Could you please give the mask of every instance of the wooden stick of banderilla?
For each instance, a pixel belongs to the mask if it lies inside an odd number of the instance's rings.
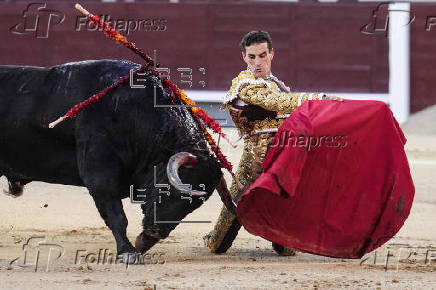
[[[105,96],[111,91],[126,82],[130,79],[130,71],[129,73],[121,77],[114,83],[83,101],[72,108],[64,115],[60,117],[55,121],[49,124],[49,128],[53,128],[57,125],[63,121],[68,118],[73,118],[77,115],[83,110],[90,106],[101,99]],[[147,65],[143,65],[135,71],[134,70],[131,76],[136,77],[137,74],[143,72],[147,70],[149,66]]]
[[[65,116],[61,116],[63,117],[59,117],[56,121],[54,121],[49,124],[49,128],[53,128],[60,123],[66,119],[66,117]]]
[[[83,14],[87,16],[91,13],[89,12],[85,9],[79,4],[75,4],[75,8],[81,12]]]

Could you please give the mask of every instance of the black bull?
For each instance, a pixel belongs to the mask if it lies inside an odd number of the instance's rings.
[[[117,60],[101,60],[71,63],[47,68],[24,66],[0,66],[0,175],[8,178],[10,191],[19,191],[26,182],[38,181],[87,187],[106,225],[111,229],[116,241],[118,254],[128,255],[138,251],[145,252],[161,239],[166,238],[178,223],[156,223],[156,221],[179,221],[202,204],[203,199],[193,196],[192,200],[180,198],[190,193],[183,192],[184,187],[171,186],[168,193],[166,188],[154,185],[159,184],[170,184],[166,169],[170,157],[180,152],[190,152],[197,158],[177,154],[175,165],[170,168],[178,181],[177,173],[183,183],[192,185],[193,189],[207,192],[205,198],[209,197],[216,187],[221,188],[223,180],[219,164],[207,149],[203,134],[188,110],[183,106],[163,107],[154,107],[154,86],[156,86],[156,104],[161,105],[173,104],[170,96],[162,87],[160,80],[149,73],[141,78],[146,87],[141,89],[131,88],[127,82],[81,113],[73,120],[69,119],[50,130],[48,124],[62,115],[71,107],[115,82],[120,77],[139,67],[134,63]],[[142,233],[137,237],[135,249],[126,236],[127,219],[123,210],[121,199],[128,197],[132,185],[135,193],[146,196],[136,199],[144,202],[141,206],[144,215]],[[146,190],[137,193],[137,189]]]

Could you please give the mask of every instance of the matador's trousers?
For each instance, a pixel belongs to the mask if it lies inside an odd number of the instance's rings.
[[[242,195],[261,174],[262,170],[261,166],[267,152],[269,144],[271,143],[275,133],[271,133],[264,133],[256,134],[245,139],[244,142],[243,152],[239,164],[238,168],[235,174],[243,186],[243,190],[239,190],[234,180],[230,188],[230,193],[235,202]],[[213,230],[206,237],[207,244],[211,251],[215,253],[222,253],[227,251],[227,249],[231,247],[233,241],[236,237],[241,226],[234,215],[223,206],[219,217]]]

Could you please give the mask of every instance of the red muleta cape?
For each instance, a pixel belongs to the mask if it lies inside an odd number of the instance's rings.
[[[387,105],[379,101],[367,101],[347,100],[341,101],[306,101],[283,123],[271,144],[263,165],[263,173],[256,181],[240,198],[237,208],[238,219],[248,232],[266,239],[300,251],[333,257],[350,258],[359,258],[388,241],[399,231],[409,214],[413,200],[415,191],[404,147],[406,139]]]

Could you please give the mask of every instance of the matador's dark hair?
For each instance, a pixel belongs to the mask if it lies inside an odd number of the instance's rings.
[[[246,52],[246,47],[249,46],[254,43],[262,43],[266,42],[267,43],[269,52],[271,52],[272,46],[272,40],[268,32],[262,31],[251,31],[244,36],[240,44],[244,53]]]

